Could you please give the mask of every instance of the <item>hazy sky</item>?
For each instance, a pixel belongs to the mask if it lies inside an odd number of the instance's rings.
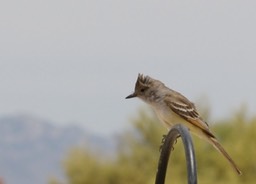
[[[136,100],[125,100],[124,98],[133,91],[138,72],[149,75],[162,81],[169,87],[179,91],[193,101],[197,100],[202,96],[206,96],[212,112],[212,120],[226,117],[239,108],[242,103],[247,103],[250,114],[256,114],[256,1],[220,0],[211,1],[199,0],[190,1],[170,0],[87,0],[80,1],[61,0],[13,0],[0,2],[0,115],[23,113],[33,114],[56,122],[60,124],[79,123],[94,132],[107,135],[115,133],[129,126],[129,118],[136,116],[136,111],[143,106],[143,102]]]

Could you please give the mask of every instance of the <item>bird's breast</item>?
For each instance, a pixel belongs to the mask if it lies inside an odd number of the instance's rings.
[[[181,118],[168,107],[167,107],[163,105],[158,105],[160,106],[156,106],[153,108],[157,115],[159,119],[163,124],[166,128],[170,129],[173,125],[180,123],[182,123],[183,119]]]

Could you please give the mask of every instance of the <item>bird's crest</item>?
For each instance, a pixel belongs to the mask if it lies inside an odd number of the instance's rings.
[[[138,74],[137,82],[136,83],[136,87],[137,85],[149,87],[152,83],[154,79],[150,78],[149,76],[145,76],[142,74]]]

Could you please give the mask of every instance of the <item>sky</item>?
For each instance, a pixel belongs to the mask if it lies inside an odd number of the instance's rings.
[[[211,1],[197,0],[193,1],[167,0],[73,0],[13,0],[0,2],[0,116],[19,114],[32,114],[55,122],[60,125],[72,124],[81,125],[92,132],[106,136],[118,133],[130,126],[130,120],[135,117],[138,110],[146,105],[138,99],[130,100],[124,100],[133,90],[138,73],[142,73],[162,81],[169,87],[182,93],[192,101],[196,101],[204,96],[211,109],[211,118],[215,120],[226,117],[240,108],[241,104],[246,104],[250,114],[256,114],[256,25],[256,1],[221,0]]]

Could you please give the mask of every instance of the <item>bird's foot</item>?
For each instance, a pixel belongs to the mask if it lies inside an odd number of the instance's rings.
[[[161,143],[164,143],[166,139],[167,135],[163,135],[162,138]]]
[[[168,135],[163,135],[162,137],[161,144],[159,148],[159,152],[161,152],[162,149],[167,136]],[[177,139],[182,136],[180,135],[176,137],[178,138],[175,139],[173,146],[174,145],[177,143]],[[171,150],[172,152],[174,149],[174,147],[172,147]]]
[[[167,136],[168,135],[163,135],[162,137],[161,144],[159,148],[159,152],[161,152],[162,149]]]

